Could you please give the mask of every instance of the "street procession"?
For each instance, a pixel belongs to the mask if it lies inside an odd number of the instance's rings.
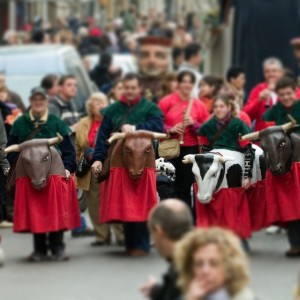
[[[299,0],[79,0],[69,1],[31,0],[23,1],[0,1],[0,300],[31,300],[86,300],[148,299],[153,300],[300,300],[300,4]]]

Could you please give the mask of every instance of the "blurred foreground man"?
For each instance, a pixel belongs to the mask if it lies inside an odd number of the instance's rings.
[[[148,223],[151,234],[155,244],[155,246],[160,255],[168,261],[170,265],[169,269],[163,278],[163,282],[159,285],[154,278],[150,277],[148,282],[141,288],[142,293],[147,299],[156,300],[177,300],[181,299],[181,292],[177,287],[177,275],[174,269],[173,262],[173,256],[176,242],[177,242],[187,233],[192,230],[193,224],[193,219],[189,208],[184,202],[174,199],[169,199],[163,201],[152,210]]]
[[[125,152],[132,156],[131,150],[127,148],[123,153],[121,158],[113,151],[111,155],[111,163],[109,169],[109,178],[102,182],[100,188],[100,222],[124,222],[124,229],[126,249],[127,253],[132,256],[140,256],[147,255],[150,249],[149,234],[146,223],[149,212],[157,202],[156,179],[155,168],[146,168],[143,172],[141,178],[135,181],[130,178],[128,169],[121,167],[113,167],[114,163],[125,157]],[[108,147],[106,142],[112,133],[120,131],[124,133],[129,133],[138,130],[146,130],[156,132],[163,132],[163,117],[162,113],[156,105],[147,99],[141,96],[142,92],[140,79],[138,75],[130,73],[125,76],[123,81],[124,87],[124,95],[121,100],[102,110],[103,118],[102,124],[98,133],[93,159],[92,171],[97,178],[101,174],[104,162],[108,155]],[[151,154],[151,148],[144,155]]]

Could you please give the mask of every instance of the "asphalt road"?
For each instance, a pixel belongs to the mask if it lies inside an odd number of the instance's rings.
[[[24,259],[32,252],[31,236],[27,234],[14,234],[8,229],[1,231],[3,239],[3,245],[6,255],[6,265],[0,269],[0,300],[7,300],[119,300],[142,300],[138,290],[139,286],[146,280],[149,274],[153,274],[159,277],[166,267],[165,262],[158,257],[154,250],[147,258],[130,258],[123,255],[123,249],[117,246],[98,248],[94,248],[89,245],[93,238],[72,239],[69,233],[66,234],[67,251],[71,258],[70,262],[33,264],[28,262]],[[251,241],[252,253],[250,257],[252,278],[251,286],[260,300],[284,300],[293,299],[293,292],[300,269],[300,260],[287,260],[283,254],[287,247],[285,234],[270,236],[262,232],[255,235]]]

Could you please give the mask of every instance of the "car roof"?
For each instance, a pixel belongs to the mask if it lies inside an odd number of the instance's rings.
[[[0,47],[0,71],[4,71],[7,76],[14,76],[22,74],[32,75],[52,73],[58,74],[62,74],[63,70],[62,57],[66,56],[70,56],[71,53],[78,55],[75,50],[75,48],[71,46],[57,45],[22,45],[18,46],[10,46]]]
[[[58,44],[52,45],[47,45],[34,44],[30,45],[26,45],[6,46],[1,46],[0,49],[0,55],[10,55],[8,56],[14,55],[18,55],[22,54],[24,55],[31,54],[35,52],[54,53],[58,53],[67,52],[74,49],[72,46],[66,45],[56,45]]]

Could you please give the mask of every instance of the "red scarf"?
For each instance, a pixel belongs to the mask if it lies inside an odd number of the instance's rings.
[[[138,96],[137,98],[132,101],[128,101],[125,96],[126,95],[122,95],[120,101],[125,104],[129,106],[133,106],[137,104],[142,98],[142,96]]]

